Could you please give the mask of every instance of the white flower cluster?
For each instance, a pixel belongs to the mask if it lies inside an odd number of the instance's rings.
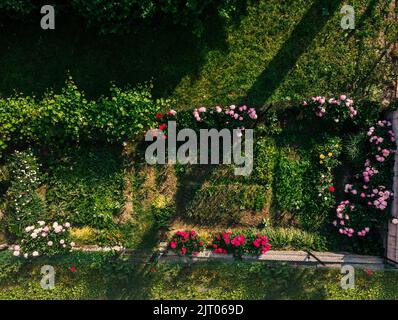
[[[49,249],[68,249],[75,246],[75,242],[69,242],[63,238],[62,234],[66,232],[72,225],[68,222],[61,224],[55,222],[47,224],[45,221],[38,221],[36,224],[28,226],[24,229],[27,235],[26,239],[22,240],[20,245],[18,244],[12,246],[9,248],[13,251],[13,255],[17,257],[23,255],[24,258],[37,257],[48,252]],[[34,247],[34,249],[28,248],[30,247]]]

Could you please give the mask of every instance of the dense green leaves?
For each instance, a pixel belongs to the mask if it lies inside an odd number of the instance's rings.
[[[92,141],[106,141],[114,143],[120,143],[139,134],[155,126],[155,114],[159,107],[157,103],[153,101],[148,86],[141,86],[134,89],[122,90],[112,85],[110,97],[101,96],[97,101],[90,101],[85,98],[84,93],[79,90],[70,77],[59,95],[51,92],[46,93],[42,100],[38,100],[32,97],[25,97],[17,96],[9,98],[0,99],[0,153],[10,147],[17,147],[24,143],[39,142],[49,146],[58,146],[69,142]]]

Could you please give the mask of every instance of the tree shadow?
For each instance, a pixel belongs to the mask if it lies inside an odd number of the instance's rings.
[[[174,24],[167,16],[157,17],[156,21],[137,23],[129,34],[115,35],[100,35],[94,30],[87,28],[85,22],[73,13],[62,11],[57,17],[55,30],[41,30],[39,22],[40,16],[25,21],[3,20],[0,26],[2,37],[0,44],[0,95],[9,95],[16,91],[25,93],[39,95],[49,88],[57,90],[63,86],[66,74],[68,70],[78,84],[87,94],[89,98],[95,98],[108,91],[110,82],[114,82],[118,86],[134,85],[148,81],[153,81],[153,92],[156,97],[164,97],[169,95],[185,75],[197,75],[208,51],[214,49],[227,50],[225,28],[226,22],[215,13],[207,13],[203,20],[205,30],[202,37],[195,36],[190,28]],[[242,11],[236,14],[237,21],[244,15],[246,3],[242,7]]]
[[[333,0],[328,3],[328,15],[322,15],[325,4],[323,0],[317,0],[309,8],[287,40],[279,51],[269,63],[262,73],[258,76],[255,82],[242,100],[246,103],[260,105],[264,103],[271,97],[273,93],[280,85],[288,73],[295,65],[300,56],[307,50],[316,36],[322,29],[333,14],[340,6],[342,0]]]

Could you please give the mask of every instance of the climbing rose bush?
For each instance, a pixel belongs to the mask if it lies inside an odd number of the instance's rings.
[[[221,129],[226,128],[231,130],[236,129],[238,136],[242,136],[245,129],[253,126],[258,118],[257,112],[255,108],[250,108],[245,105],[238,106],[236,105],[230,105],[225,107],[217,106],[213,108],[199,107],[188,113],[183,111],[177,113],[174,109],[172,109],[164,113],[157,113],[155,117],[158,125],[157,129],[159,129],[165,137],[167,134],[167,122],[171,120],[176,120],[178,128],[190,128],[194,129],[207,128],[212,128]]]
[[[190,231],[178,231],[173,235],[171,240],[168,245],[168,249],[182,256],[187,255],[191,255],[196,256],[200,252],[204,251],[204,244],[202,239],[198,235],[194,229]]]
[[[392,184],[391,177],[395,151],[395,140],[391,122],[386,120],[380,120],[376,125],[369,128],[367,134],[370,152],[364,164],[364,168],[360,174],[355,175],[353,182],[345,185],[344,191],[350,199],[342,201],[338,206],[336,210],[336,215],[337,219],[333,221],[333,225],[337,227],[340,234],[350,237],[354,236],[363,237],[367,235],[371,229],[378,221],[388,219],[389,215],[388,210],[389,206],[394,195],[390,188]]]
[[[25,233],[19,243],[12,245],[11,249],[15,257],[22,257],[26,259],[42,256],[51,256],[68,253],[76,245],[71,240],[69,230],[71,226],[70,223],[66,222],[62,224],[57,222],[47,223],[44,221],[39,221],[36,223],[28,226],[24,229]]]

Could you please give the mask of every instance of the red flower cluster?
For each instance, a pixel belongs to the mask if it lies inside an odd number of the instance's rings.
[[[156,118],[160,124],[158,128],[160,131],[164,131],[166,129],[167,125],[167,121],[172,119],[176,116],[177,112],[175,110],[171,109],[170,111],[163,113],[165,114],[159,113],[156,114]],[[165,132],[163,137],[166,139],[167,137],[166,133]],[[152,135],[156,136],[155,134]]]
[[[328,191],[333,193],[335,190],[334,186],[329,186],[328,189]]]
[[[169,244],[169,249],[181,255],[196,255],[200,252],[204,250],[203,242],[197,234],[195,230],[189,231],[177,231],[172,238]]]
[[[228,253],[227,249],[231,242],[231,240],[230,238],[232,234],[231,232],[221,232],[220,234],[216,235],[212,245],[213,251],[215,253],[226,254]]]
[[[271,246],[268,242],[268,238],[265,236],[258,234],[257,233],[257,237],[253,242],[253,246],[258,249],[259,253],[264,254],[271,248]]]
[[[237,247],[238,247],[245,244],[245,238],[243,234],[242,234],[240,235],[239,235],[233,238],[233,241],[232,239],[231,244]]]
[[[246,240],[244,234],[236,234],[234,235],[230,232],[222,232],[217,234],[216,234],[212,242],[212,248],[214,253],[219,253],[224,254],[231,253],[237,257],[241,257],[245,253],[246,249]]]

